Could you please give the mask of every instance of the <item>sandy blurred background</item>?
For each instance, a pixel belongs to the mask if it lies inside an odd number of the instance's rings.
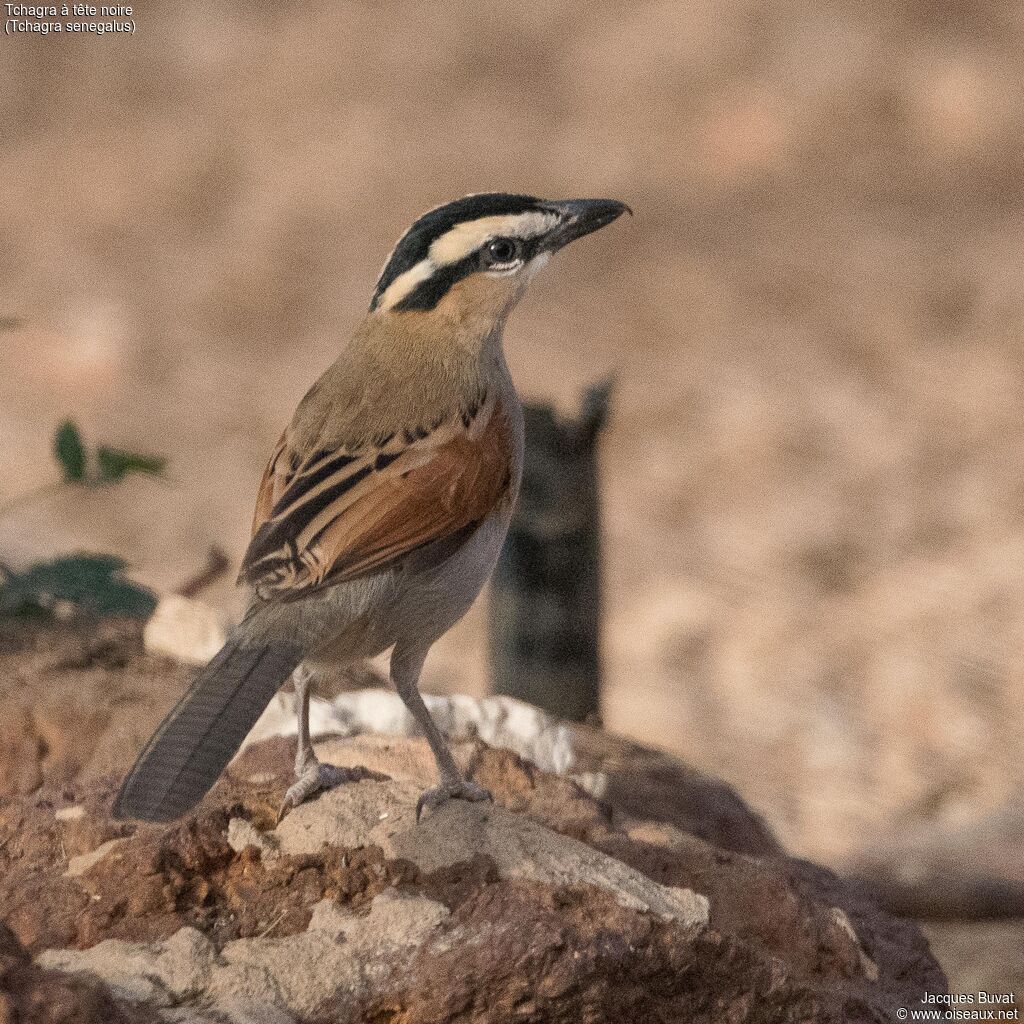
[[[1019,794],[1024,773],[1024,399],[1022,395],[1024,11],[1014,2],[862,2],[829,7],[808,0],[479,4],[141,3],[133,38],[4,38],[0,43],[0,502],[52,477],[49,438],[61,417],[73,415],[91,438],[168,455],[170,483],[137,478],[117,490],[50,498],[0,520],[0,551],[12,562],[79,546],[125,554],[145,581],[171,587],[201,564],[212,542],[240,556],[263,462],[293,407],[361,317],[385,253],[418,212],[467,191],[514,190],[556,197],[606,195],[629,201],[638,215],[568,251],[537,282],[507,331],[509,359],[525,394],[573,408],[579,389],[614,368],[620,383],[602,457],[607,527],[607,725],[673,751],[733,782],[795,851],[845,869],[883,860],[911,877],[964,862],[1024,880]],[[487,688],[481,607],[432,656],[427,686],[479,692]],[[227,583],[208,596],[227,607],[239,606]]]

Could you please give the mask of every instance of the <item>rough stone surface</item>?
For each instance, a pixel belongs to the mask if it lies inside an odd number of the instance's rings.
[[[5,709],[0,721],[0,799],[32,793],[45,783],[59,785],[125,770],[160,720],[188,685],[190,670],[165,659],[144,654],[139,623],[108,621],[79,628],[0,623],[0,705]]]
[[[79,855],[69,859],[66,874],[71,877],[80,876],[114,849],[123,840],[119,838],[113,838],[103,843],[94,850]]]
[[[608,803],[622,816],[633,815],[672,823],[729,849],[758,855],[782,851],[767,825],[745,805],[730,787],[668,755],[581,724],[556,722],[539,710],[508,697],[473,698],[464,695],[426,696],[425,700],[441,730],[453,742],[478,740],[509,750],[545,770],[572,778],[590,794]],[[313,697],[309,714],[313,738],[366,735],[417,736],[419,729],[397,694],[374,687],[353,692],[341,692],[328,699]],[[249,743],[276,736],[293,736],[297,728],[293,694],[285,690],[276,696],[248,738]]]
[[[866,894],[813,865],[785,857],[771,833],[728,787],[668,757],[584,728],[573,730],[574,770],[587,786],[475,741],[454,747],[463,768],[496,796],[494,805],[450,804],[415,824],[413,808],[418,791],[435,780],[433,761],[423,740],[365,735],[317,742],[322,758],[359,769],[357,781],[322,795],[275,823],[292,772],[293,741],[278,737],[247,749],[193,814],[166,827],[114,822],[108,813],[122,770],[187,679],[178,668],[140,652],[137,627],[113,626],[92,635],[43,632],[0,657],[31,730],[3,722],[0,761],[9,789],[0,804],[0,913],[20,951],[0,977],[1,996],[23,1016],[26,998],[72,1009],[27,1017],[44,1021],[157,1020],[189,1024],[320,1024],[348,1021],[403,1022],[696,1020],[701,1021],[884,1021],[925,991],[942,991],[944,979],[917,927],[884,914]],[[54,697],[32,703],[26,694],[52,685]]]
[[[113,996],[99,980],[85,976],[71,976],[37,966],[10,929],[0,922],[0,1021],[4,1024],[122,1024],[156,1024],[163,1019],[154,1008],[132,1001],[123,1001]]]
[[[7,712],[0,724],[0,797],[34,792],[45,783],[64,784],[127,771],[143,743],[187,687],[191,671],[173,662],[145,652],[139,623],[109,621],[90,629],[35,627],[0,630],[0,700]],[[512,746],[520,755],[531,749],[543,767],[570,770],[586,789],[620,815],[668,822],[727,849],[758,855],[782,852],[770,830],[727,785],[670,756],[584,726],[572,725],[568,734],[535,709],[513,702],[481,703],[468,698],[451,698],[444,723],[463,740],[477,734],[497,745]],[[310,719],[314,736],[376,732],[409,733],[408,719],[396,707],[396,698],[376,689],[358,694],[328,692],[330,700],[314,698]],[[291,693],[280,693],[253,732],[255,737],[295,731]],[[349,681],[379,687],[380,677],[365,665]],[[68,807],[64,811],[79,815],[81,808]]]
[[[547,771],[563,774],[570,773],[574,762],[572,724],[556,720],[538,708],[510,697],[498,695],[478,698],[463,694],[437,695],[427,693],[423,699],[444,736],[457,741],[480,739],[489,745],[509,749]],[[421,730],[399,695],[387,686],[387,677],[377,676],[374,685],[352,691],[340,692],[328,700],[323,685],[316,687],[322,696],[313,696],[310,711],[310,730],[314,739],[326,736],[350,736],[366,733],[406,736],[421,735]],[[272,701],[246,740],[248,744],[278,735],[295,736],[297,729],[294,694],[283,690]],[[363,665],[362,677],[371,682],[372,665]]]
[[[502,808],[479,804],[456,803],[416,825],[414,810],[419,788],[413,783],[369,782],[355,789],[340,788],[324,794],[319,803],[300,806],[275,831],[282,852],[295,855],[311,854],[324,846],[348,848],[365,842],[380,847],[387,857],[408,859],[424,871],[434,871],[483,857],[493,861],[501,877],[541,882],[554,887],[585,885],[607,890],[620,905],[653,913],[690,925],[705,925],[708,915],[707,899],[685,888],[671,889],[652,882],[636,870],[581,843]],[[323,755],[339,752],[339,744],[327,744]]]
[[[827,871],[780,856],[758,858],[723,849],[671,824],[618,816],[567,778],[546,774],[511,753],[465,743],[455,749],[464,767],[495,794],[494,805],[450,804],[414,824],[415,796],[434,777],[429,752],[422,740],[360,737],[319,744],[322,758],[363,767],[361,780],[321,795],[275,824],[277,806],[290,779],[291,743],[275,738],[246,751],[193,814],[168,826],[134,826],[108,818],[117,779],[42,789],[0,807],[0,914],[36,960],[32,971],[84,985],[114,1006],[142,1007],[155,1019],[185,1022],[465,1022],[675,1019],[701,1021],[882,1021],[922,993],[943,989],[945,981],[915,926],[893,919]],[[69,861],[104,848],[78,875],[67,874]]]
[[[76,973],[82,972],[102,978],[117,995],[163,1007],[202,998],[217,1007],[267,1007],[287,1016],[309,1014],[329,998],[351,1018],[365,999],[405,956],[419,947],[450,913],[443,905],[424,897],[387,891],[373,898],[365,915],[343,912],[329,899],[314,905],[306,931],[283,938],[259,937],[233,940],[218,951],[206,936],[194,928],[182,928],[164,942],[146,945],[110,940],[83,951],[63,949],[43,952],[38,958],[40,966]]]

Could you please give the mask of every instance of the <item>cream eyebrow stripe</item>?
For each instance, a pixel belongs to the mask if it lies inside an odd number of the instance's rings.
[[[381,295],[377,307],[386,310],[390,309],[400,302],[421,283],[429,279],[437,269],[436,264],[428,257],[401,274],[389,285]]]
[[[420,284],[429,279],[438,269],[457,262],[476,250],[490,237],[503,236],[529,238],[550,231],[558,222],[557,215],[536,211],[526,213],[485,217],[458,224],[432,243],[427,257],[397,277],[380,296],[378,307],[387,310],[399,304]]]
[[[457,262],[476,250],[490,237],[509,236],[526,239],[548,232],[559,221],[556,215],[537,211],[531,211],[525,213],[485,217],[458,224],[432,243],[429,250],[429,258],[437,267],[446,266]]]

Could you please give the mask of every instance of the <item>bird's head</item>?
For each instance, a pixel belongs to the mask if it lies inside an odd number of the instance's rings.
[[[501,322],[516,302],[535,273],[546,264],[552,254],[570,242],[611,223],[629,208],[617,200],[591,199],[557,201],[504,193],[486,193],[467,196],[429,211],[416,220],[395,246],[380,276],[370,306],[371,314],[433,313],[454,318]]]

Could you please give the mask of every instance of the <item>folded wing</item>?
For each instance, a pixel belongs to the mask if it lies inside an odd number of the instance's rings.
[[[415,427],[358,450],[322,449],[304,456],[292,451],[284,436],[269,463],[260,488],[250,545],[243,562],[240,580],[253,586],[261,598],[287,599],[308,593],[311,588],[333,584],[386,568],[427,544],[467,535],[511,495],[512,435],[501,402],[487,398],[433,425]]]

